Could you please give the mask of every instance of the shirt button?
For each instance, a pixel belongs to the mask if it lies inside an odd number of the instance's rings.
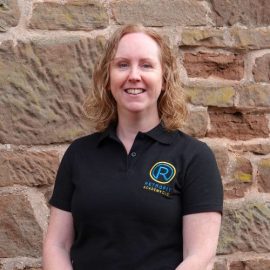
[[[136,152],[132,152],[131,155],[132,157],[136,157]]]

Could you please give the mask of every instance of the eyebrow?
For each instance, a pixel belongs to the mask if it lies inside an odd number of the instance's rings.
[[[125,60],[129,60],[129,58],[121,57],[115,57],[117,58],[113,58],[112,61]],[[149,57],[145,58],[139,59],[139,61],[151,61],[155,62],[156,61],[152,58],[147,58]]]

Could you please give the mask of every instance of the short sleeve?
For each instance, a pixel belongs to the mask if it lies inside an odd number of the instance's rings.
[[[185,173],[183,187],[182,192],[182,197],[183,215],[198,213],[203,212],[222,212],[223,208],[223,188],[221,178],[215,158],[213,153],[208,146],[204,143],[200,143],[194,154],[190,160]]]
[[[72,150],[71,146],[70,146],[65,153],[61,161],[56,177],[53,193],[51,198],[48,202],[53,206],[62,210],[69,211],[71,211],[71,205],[72,197],[74,189],[74,185],[72,179],[72,161],[73,159],[72,154]]]

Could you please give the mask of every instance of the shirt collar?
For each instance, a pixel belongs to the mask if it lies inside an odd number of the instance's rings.
[[[104,131],[100,133],[100,137],[98,141],[98,145],[99,145],[106,139],[110,137],[116,137],[116,123],[111,123]]]
[[[166,130],[162,123],[162,122],[155,127],[151,130],[145,133],[143,133],[155,140],[164,144],[171,144],[173,141],[175,134],[175,132]]]
[[[171,144],[173,141],[175,134],[175,132],[173,131],[169,131],[165,129],[162,123],[159,123],[158,125],[146,133],[140,132],[139,133],[143,134],[161,143],[166,144]],[[106,130],[101,133],[98,143],[99,144],[103,141],[108,138],[112,138],[118,140],[119,140],[116,135],[116,123],[113,123],[109,125],[109,126]]]

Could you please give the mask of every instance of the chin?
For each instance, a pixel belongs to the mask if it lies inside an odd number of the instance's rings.
[[[140,113],[146,111],[144,109],[136,108],[128,108],[128,111],[132,113]]]
[[[126,106],[125,109],[131,112],[139,112],[146,111],[146,107],[141,104],[130,104]]]

